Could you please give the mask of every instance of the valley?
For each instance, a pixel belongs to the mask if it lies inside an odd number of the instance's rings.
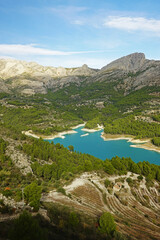
[[[102,132],[101,125],[104,129],[103,138],[113,138],[131,136],[135,143],[143,141],[147,139],[147,143],[132,146],[160,149],[160,80],[159,76],[160,68],[160,61],[146,59],[144,53],[134,53],[117,60],[100,69],[92,69],[85,65],[79,68],[66,69],[64,68],[44,67],[38,64],[23,61],[0,59],[0,182],[0,234],[2,240],[6,240],[10,235],[10,240],[14,239],[14,232],[17,223],[27,219],[27,224],[34,222],[42,239],[110,239],[160,239],[160,162],[150,162],[145,159],[145,150],[136,148],[129,148],[134,153],[140,150],[139,160],[131,159],[129,153],[125,155],[121,145],[122,156],[116,154],[109,157],[104,152],[104,157],[96,156],[88,152],[87,138],[94,136],[100,136]],[[108,235],[99,231],[101,218],[105,212],[109,212],[114,218],[116,229]],[[82,128],[84,124],[88,131],[83,131],[76,146],[80,146],[80,141],[85,142],[86,151],[82,151],[74,146],[74,141],[65,146],[61,145],[64,140],[77,134],[78,129],[72,129],[77,125]],[[91,142],[91,149],[100,150],[100,145],[109,143],[101,138],[100,144]],[[61,137],[62,142],[58,142],[57,137]],[[110,153],[111,145],[106,149]],[[154,156],[160,153],[152,152]],[[100,131],[92,131],[97,130],[98,125]],[[66,132],[71,134],[65,136]]]

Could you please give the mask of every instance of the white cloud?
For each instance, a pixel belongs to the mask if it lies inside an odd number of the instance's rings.
[[[72,52],[56,51],[48,49],[40,48],[41,47],[36,47],[36,45],[32,44],[27,45],[15,44],[0,44],[0,55],[11,56],[9,57],[24,56],[28,56],[32,55],[37,56],[35,55],[44,56],[62,56],[78,54],[82,54],[98,52],[99,51],[78,51]]]
[[[32,44],[25,45],[19,44],[0,44],[0,58],[12,58],[21,60],[32,61],[38,62],[38,63],[46,66],[48,65],[58,67],[58,66],[69,67],[75,67],[80,66],[86,63],[88,65],[91,67],[96,68],[100,68],[108,63],[109,62],[105,59],[101,58],[95,58],[95,54],[94,57],[90,56],[90,53],[103,53],[106,51],[78,51],[72,52],[56,51],[39,47],[36,46],[38,45]]]
[[[76,25],[84,25],[86,23],[84,21],[80,20],[74,20],[72,23]]]
[[[109,16],[106,20],[104,24],[104,26],[125,30],[132,31],[138,31],[136,30],[143,31],[152,32],[158,34],[160,34],[160,20],[153,19],[149,19],[142,17],[125,17]]]

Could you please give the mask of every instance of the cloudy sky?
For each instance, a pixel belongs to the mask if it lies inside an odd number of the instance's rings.
[[[35,61],[43,65],[73,67],[80,66],[85,63],[94,68],[100,68],[115,59],[134,52],[145,52],[146,58],[153,59],[160,59],[160,0],[136,0],[132,1],[126,0],[0,0],[0,57],[5,58],[9,57],[29,61]]]

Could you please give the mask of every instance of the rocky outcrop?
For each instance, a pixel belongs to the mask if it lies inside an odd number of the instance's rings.
[[[0,84],[1,82],[0,92],[12,92],[13,89],[23,94],[31,95],[36,93],[40,93],[44,94],[47,92],[47,88],[51,88],[55,89],[61,87],[62,87],[66,84],[70,84],[72,82],[77,82],[81,81],[80,76],[90,76],[96,73],[98,71],[88,67],[86,64],[81,67],[77,68],[49,67],[42,66],[36,63],[32,62],[21,61],[12,59],[0,59]]]
[[[32,76],[33,78],[40,77],[60,77],[78,75],[83,75],[88,76],[93,74],[97,71],[95,70],[90,68],[86,65],[81,66],[83,67],[75,68],[66,68],[62,67],[54,68],[56,67],[43,66],[33,62],[29,62],[11,59],[0,59],[0,78],[5,79],[12,78],[16,76]]]
[[[11,158],[16,167],[20,169],[20,170],[23,175],[27,175],[28,173],[32,173],[31,162],[29,157],[25,154],[21,152],[14,146],[14,142],[11,140],[10,144],[7,147],[6,154],[7,156],[11,156]]]
[[[139,70],[145,63],[147,60],[145,59],[145,55],[142,53],[135,53],[121,58],[112,62],[106,66],[101,69],[101,71],[105,71],[110,70],[119,69],[123,70],[127,72],[135,72]]]
[[[91,78],[88,79],[91,81],[95,81],[116,82],[115,87],[117,90],[121,89],[125,90],[125,94],[127,94],[132,91],[140,89],[146,86],[160,86],[160,61],[150,60],[146,59],[144,54],[142,53],[134,53],[116,60],[112,62],[104,67],[95,75]]]

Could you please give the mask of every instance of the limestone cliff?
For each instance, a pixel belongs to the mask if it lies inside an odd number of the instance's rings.
[[[112,62],[106,66],[102,68],[102,71],[110,70],[119,69],[123,70],[127,72],[135,72],[139,70],[146,62],[145,55],[142,53],[134,53],[127,56],[125,56],[116,60]]]
[[[48,89],[52,89],[55,91],[60,88],[70,85],[71,83],[75,83],[79,86],[84,80],[91,84],[93,82],[99,81],[110,82],[115,82],[115,87],[117,90],[121,89],[125,90],[125,95],[132,91],[139,89],[145,86],[160,86],[160,61],[150,60],[146,59],[144,53],[134,53],[127,56],[118,59],[112,62],[104,67],[100,70],[90,68],[85,64],[81,67],[76,68],[50,67],[43,66],[33,62],[29,62],[16,60],[12,59],[0,59],[0,92],[17,92],[23,94],[31,95],[37,93],[46,93]]]

